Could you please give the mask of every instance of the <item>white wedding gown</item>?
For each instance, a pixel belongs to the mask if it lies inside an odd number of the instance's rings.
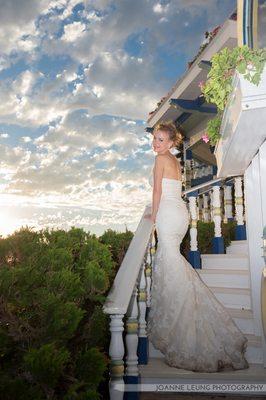
[[[225,308],[216,298],[209,288],[202,280],[198,273],[180,253],[180,244],[188,229],[189,217],[187,206],[181,196],[182,184],[180,180],[162,178],[162,193],[155,223],[158,239],[157,250],[155,254],[154,265],[152,273],[151,304],[147,319],[147,331],[148,337],[156,349],[160,350],[165,356],[165,362],[171,366],[194,371],[209,372],[215,372],[226,368],[231,370],[244,369],[250,367],[244,355],[247,345],[247,339],[237,326]],[[152,186],[153,178],[151,174],[149,182]]]

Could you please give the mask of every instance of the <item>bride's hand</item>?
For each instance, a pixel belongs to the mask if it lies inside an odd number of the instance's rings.
[[[155,223],[155,217],[151,214],[148,214],[144,215],[145,220],[146,219],[148,219],[153,223]]]

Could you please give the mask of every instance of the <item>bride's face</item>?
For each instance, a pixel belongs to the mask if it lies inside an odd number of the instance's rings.
[[[169,139],[169,137],[168,133],[164,131],[159,130],[155,132],[154,131],[152,145],[154,151],[158,153],[158,154],[162,154],[169,150],[172,145],[173,142]]]

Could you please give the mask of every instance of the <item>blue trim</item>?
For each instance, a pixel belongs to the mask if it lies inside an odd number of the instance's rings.
[[[236,225],[235,232],[235,240],[246,240],[246,227],[243,223],[243,225]]]
[[[201,258],[199,250],[193,251],[190,250],[188,255],[188,259],[189,263],[193,266],[193,268],[197,269],[201,269]]]
[[[170,98],[170,105],[174,106],[185,112],[189,111],[190,113],[196,112],[208,114],[217,114],[217,107],[213,105],[209,105],[203,106],[201,102],[202,102],[202,99],[196,98],[195,100],[177,99],[172,98],[171,100]]]
[[[125,391],[123,396],[123,400],[139,400],[140,396],[140,392],[139,391],[135,392],[131,391]],[[124,375],[124,383],[127,384],[140,384],[141,381],[140,376],[141,375],[136,376]]]
[[[234,217],[229,217],[231,218],[227,218],[228,221],[234,221]]]
[[[198,63],[198,67],[201,69],[208,70],[208,72],[211,68],[211,62],[206,60],[202,60]]]
[[[186,160],[192,160],[192,150],[188,149],[186,151]]]
[[[212,240],[212,250],[213,254],[224,254],[225,252],[224,240],[223,237],[214,237]]]
[[[145,130],[146,132],[151,133],[153,132],[154,128],[152,127],[146,127]]]
[[[145,364],[145,366],[148,362],[148,338],[146,337],[139,337],[138,340],[138,349],[137,347],[138,363],[141,364]]]
[[[222,186],[222,182],[220,181],[213,183],[212,186],[217,186],[221,187]]]
[[[199,192],[200,191],[196,190],[194,191],[189,193],[188,192],[186,196],[189,197],[197,197]]]
[[[179,124],[181,124],[185,122],[192,114],[188,112],[184,112],[177,118],[176,122]]]
[[[234,182],[232,181],[228,182],[226,182],[225,185],[228,186],[234,186]]]

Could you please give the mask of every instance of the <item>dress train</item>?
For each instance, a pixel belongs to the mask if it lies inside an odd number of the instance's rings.
[[[155,255],[152,275],[151,298],[151,305],[147,320],[147,331],[148,337],[156,349],[160,350],[165,356],[165,361],[168,365],[193,371],[208,372],[214,372],[226,369],[236,370],[250,367],[244,355],[248,340],[237,326],[224,306],[217,299],[192,266],[180,253],[180,244],[188,228],[189,218],[187,207],[181,196],[182,182],[176,179],[162,178],[162,193],[159,207],[156,217],[155,225],[158,236],[158,243]]]

